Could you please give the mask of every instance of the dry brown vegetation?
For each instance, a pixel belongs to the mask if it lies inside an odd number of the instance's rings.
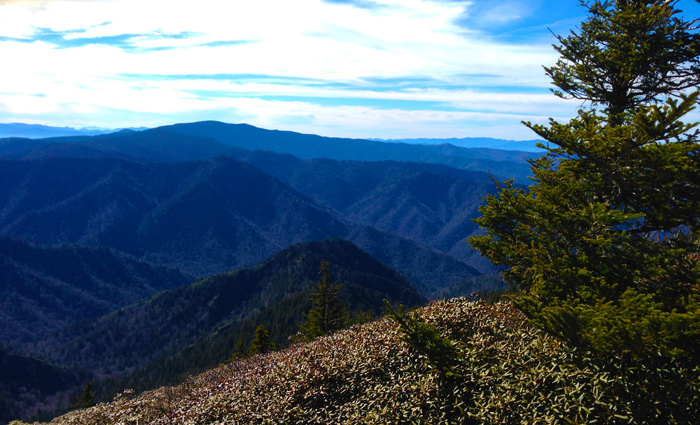
[[[295,345],[285,350],[226,364],[195,377],[176,387],[165,387],[136,396],[128,391],[117,397],[114,402],[71,412],[52,421],[55,425],[90,424],[217,424],[330,423],[366,424],[371,423],[522,423],[587,423],[597,419],[599,423],[628,422],[622,418],[629,412],[619,411],[611,401],[614,380],[585,362],[574,365],[572,351],[561,342],[534,328],[520,312],[505,302],[493,305],[461,299],[434,302],[415,312],[452,343],[457,353],[455,375],[447,375],[431,366],[421,351],[401,340],[398,323],[388,319],[350,328],[308,343]]]

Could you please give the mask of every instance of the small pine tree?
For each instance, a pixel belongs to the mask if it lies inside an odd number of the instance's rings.
[[[328,266],[328,262],[323,260],[319,269],[319,276],[318,283],[311,281],[314,290],[310,297],[313,303],[313,306],[309,313],[304,315],[305,321],[299,328],[304,340],[311,340],[320,336],[326,335],[347,326],[349,319],[348,313],[346,308],[338,296],[341,286],[336,283],[331,283],[331,273]]]
[[[93,392],[93,383],[89,380],[85,385],[82,393],[80,397],[74,397],[70,407],[76,409],[83,409],[91,407],[96,404],[95,396]]]
[[[252,340],[248,351],[250,356],[257,354],[263,354],[275,350],[275,344],[270,340],[268,330],[262,325],[257,327],[253,340]]]

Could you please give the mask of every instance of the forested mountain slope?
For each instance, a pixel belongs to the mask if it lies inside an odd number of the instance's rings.
[[[52,270],[55,276],[75,275],[75,280],[64,279],[74,284],[75,289],[62,293],[52,285],[59,283],[59,288],[70,288],[69,283],[46,277],[22,288],[23,276],[3,273],[13,284],[2,308],[8,317],[17,319],[2,328],[11,336],[19,332],[27,335],[25,344],[12,338],[7,344],[15,350],[30,351],[43,361],[21,356],[0,354],[0,404],[11,417],[0,418],[0,424],[12,418],[27,418],[42,409],[51,412],[67,403],[68,395],[75,393],[86,380],[94,381],[99,396],[111,398],[114,392],[126,388],[151,389],[160,385],[179,383],[191,374],[201,372],[230,358],[238,344],[248,345],[257,326],[262,325],[270,330],[270,337],[280,347],[289,343],[288,337],[296,333],[311,305],[309,299],[312,280],[318,280],[318,269],[323,259],[329,262],[334,280],[342,285],[340,297],[351,313],[379,314],[384,299],[409,305],[426,303],[426,298],[416,286],[402,275],[345,240],[334,239],[292,245],[256,266],[209,277],[194,283],[159,292],[125,308],[121,296],[139,297],[138,290],[153,293],[153,288],[137,287],[135,283],[145,284],[144,273],[132,275],[134,283],[119,273],[136,273],[148,265],[106,248],[88,248],[71,246],[39,247],[2,237],[3,248],[13,253],[4,257],[7,264],[23,269],[33,264],[42,274]],[[117,308],[101,317],[78,322],[84,303],[94,302],[96,311],[113,303]],[[42,327],[20,320],[57,316],[56,305],[66,308],[65,315]],[[100,273],[114,271],[114,281]],[[105,290],[115,297],[101,300]],[[29,301],[20,303],[28,294],[35,296]],[[94,280],[99,275],[105,280]]]
[[[341,240],[326,240],[295,245],[279,253],[264,263],[275,279],[285,280],[287,288],[296,287],[301,291],[282,296],[273,289],[271,297],[281,300],[271,304],[268,298],[250,311],[243,320],[220,327],[214,332],[188,346],[166,359],[158,359],[128,375],[101,383],[101,392],[110,397],[126,388],[132,388],[140,391],[183,382],[189,376],[200,373],[232,358],[237,347],[247,348],[258,326],[263,325],[269,332],[270,339],[280,348],[290,344],[289,336],[296,333],[305,313],[312,308],[309,279],[318,282],[318,268],[313,267],[325,259],[329,262],[333,280],[341,284],[340,299],[348,309],[352,321],[359,315],[365,317],[378,315],[382,311],[384,299],[408,305],[423,304],[426,300],[404,277],[359,249],[349,242]]]
[[[326,159],[302,160],[291,156],[261,151],[242,151],[234,156],[242,161],[254,165],[278,178],[319,203],[332,209],[347,220],[368,224],[378,229],[390,232],[450,254],[485,273],[493,272],[493,265],[485,260],[465,242],[467,238],[479,231],[471,220],[479,215],[478,208],[487,194],[492,193],[497,189],[487,173],[457,169],[439,164],[433,164],[387,161],[338,161]]]
[[[146,263],[126,254],[102,247],[83,247],[64,245],[47,247],[34,245],[0,235],[0,343],[29,354],[39,348],[53,332],[69,324],[103,315],[118,308],[134,303],[158,291],[190,283],[194,280],[174,269]]]
[[[317,159],[300,162],[289,175],[279,177],[299,191],[328,206],[354,222],[367,223],[380,230],[389,231],[451,254],[457,258],[466,259],[471,253],[464,248],[466,238],[476,232],[478,228],[470,221],[477,216],[483,197],[494,190],[495,186],[485,174],[453,169],[442,165],[393,162],[389,161],[375,162],[339,161]],[[249,162],[266,169],[253,158],[248,158]],[[251,157],[260,156],[253,153]]]
[[[303,241],[342,237],[350,240],[382,261],[392,265],[427,290],[479,273],[458,258],[440,252],[407,231],[402,235],[394,229],[382,230],[323,205],[257,168],[226,157],[196,162],[166,163],[139,163],[115,159],[80,159],[56,158],[33,161],[2,161],[3,173],[0,177],[0,233],[32,242],[47,244],[67,243],[108,246],[147,261],[179,268],[186,273],[201,276],[254,264],[289,245]],[[426,270],[425,263],[434,265]]]
[[[4,161],[0,187],[0,201],[3,213],[0,217],[1,232],[29,241],[45,243],[78,243],[86,245],[105,245],[154,262],[172,265],[199,276],[254,264],[282,248],[297,242],[343,235],[345,225],[318,207],[311,200],[257,169],[226,157],[199,162],[168,164],[145,164],[113,159],[86,160],[56,159],[41,161]]]
[[[70,389],[80,384],[83,378],[80,374],[34,359],[9,353],[0,348],[0,423],[6,423],[14,419],[30,417],[36,414],[41,410],[52,411],[66,403]]]
[[[172,354],[203,337],[210,338],[216,333],[237,333],[238,323],[284,303],[286,310],[272,323],[264,323],[271,330],[271,338],[284,345],[288,336],[297,332],[303,313],[309,309],[308,297],[311,280],[317,280],[318,270],[322,260],[328,261],[334,279],[343,285],[341,297],[350,310],[379,312],[385,299],[410,305],[424,303],[426,299],[415,285],[394,270],[381,263],[349,242],[342,240],[327,240],[293,245],[255,266],[209,277],[192,284],[161,292],[131,306],[119,309],[96,320],[88,321],[62,330],[42,354],[58,364],[89,369],[99,375],[109,375],[116,372],[122,373],[144,365],[167,354]],[[236,341],[231,342],[222,352],[209,354],[217,364],[231,356]],[[247,338],[246,343],[253,335],[240,335]],[[293,298],[294,303],[285,302]]]

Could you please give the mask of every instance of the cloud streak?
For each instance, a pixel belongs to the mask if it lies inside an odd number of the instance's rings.
[[[147,126],[199,119],[217,119],[338,136],[392,138],[489,136],[513,139],[533,137],[519,124],[522,119],[546,122],[547,116],[572,116],[577,106],[548,94],[549,83],[541,68],[556,61],[546,23],[576,18],[578,11],[553,15],[543,22],[541,3],[512,0],[495,2],[412,0],[261,0],[254,2],[207,0],[188,2],[158,0],[24,1],[0,1],[0,54],[11,67],[0,67],[0,122],[39,122],[52,125],[125,126]],[[498,25],[494,20],[502,19],[510,25]]]

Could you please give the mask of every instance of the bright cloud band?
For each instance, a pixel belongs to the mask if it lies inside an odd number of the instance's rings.
[[[548,117],[571,117],[578,105],[562,101],[549,93],[549,83],[541,67],[557,60],[549,27],[564,33],[574,25],[580,11],[574,5],[554,6],[543,1],[333,0],[186,1],[160,0],[58,0],[0,0],[0,53],[6,66],[0,67],[0,122],[23,122],[56,125],[115,127],[126,126],[152,126],[203,119],[213,119],[334,136],[395,138],[488,136],[512,139],[534,138],[519,122],[524,119],[544,123]]]

